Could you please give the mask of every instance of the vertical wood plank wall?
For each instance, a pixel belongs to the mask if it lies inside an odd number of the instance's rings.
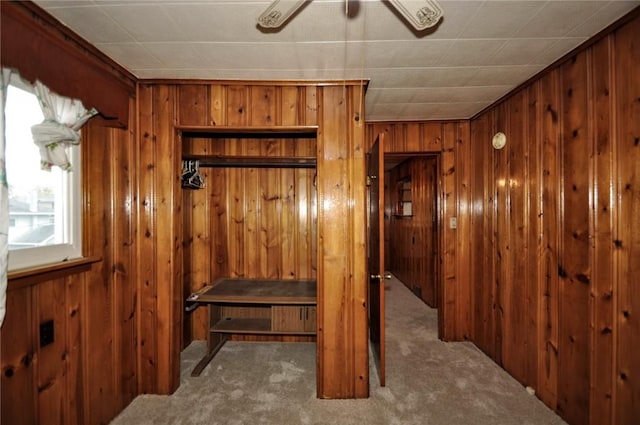
[[[8,424],[90,424],[107,423],[137,396],[135,304],[136,297],[135,276],[135,254],[133,250],[134,225],[132,212],[136,174],[134,164],[133,139],[135,127],[133,120],[128,130],[109,129],[89,123],[82,131],[83,161],[83,190],[85,198],[84,249],[87,254],[102,258],[87,271],[64,276],[34,277],[9,282],[6,319],[1,332],[2,394],[1,422]],[[55,343],[44,347],[39,346],[39,323],[54,320]]]
[[[1,423],[49,423],[90,424],[107,423],[140,392],[169,393],[176,389],[180,345],[201,336],[205,318],[196,314],[185,329],[180,327],[186,280],[194,290],[218,272],[188,258],[195,251],[221,262],[218,273],[229,273],[241,262],[222,241],[240,237],[219,217],[231,217],[228,192],[250,181],[262,190],[267,181],[266,198],[283,196],[292,181],[299,199],[306,197],[281,223],[295,221],[296,240],[279,233],[305,254],[280,266],[302,276],[317,273],[324,304],[318,312],[319,337],[318,394],[326,398],[367,396],[366,290],[364,188],[348,182],[364,182],[364,153],[380,131],[386,133],[386,153],[434,153],[439,155],[439,223],[442,284],[439,293],[439,335],[446,340],[470,339],[524,384],[534,387],[539,398],[573,424],[634,424],[640,416],[640,318],[640,279],[640,79],[639,17],[554,68],[471,121],[368,123],[365,136],[359,84],[300,84],[144,83],[128,105],[129,117],[117,117],[128,129],[109,129],[90,123],[84,130],[85,252],[101,259],[82,273],[9,283],[6,319],[1,331]],[[318,125],[316,203],[307,172],[237,177],[232,185],[184,195],[179,184],[181,145],[174,126],[179,125]],[[38,342],[38,323],[51,319],[55,322],[56,342],[40,349]],[[490,137],[500,129],[510,140],[501,152],[490,148]],[[209,180],[225,179],[225,170],[207,170]],[[279,254],[262,247],[255,262]],[[21,2],[3,2],[3,28],[9,15],[5,11]],[[290,153],[288,142],[279,142],[274,149]],[[256,246],[280,232],[267,230]],[[448,227],[450,217],[458,217],[457,230]],[[260,273],[277,274],[277,270],[259,267]],[[205,144],[193,150],[219,149]],[[38,15],[30,8],[25,19]],[[229,152],[240,145],[230,142]]]
[[[468,164],[470,160],[470,132],[469,121],[389,122],[367,123],[367,146],[371,147],[378,134],[385,133],[384,154],[409,154],[423,155],[427,153],[437,155],[440,173],[437,177],[439,190],[437,202],[439,247],[438,257],[440,280],[436,287],[438,313],[439,337],[448,341],[454,341],[470,339],[473,325],[473,318],[471,310],[471,300],[474,295],[471,290],[471,277],[468,270],[472,255],[469,249],[469,242],[471,227],[469,182],[471,169]],[[451,217],[457,218],[457,229],[451,229],[448,224]],[[397,242],[410,245],[411,239]]]
[[[142,392],[171,393],[180,381],[169,373],[180,370],[175,363],[181,346],[194,338],[204,338],[207,324],[202,312],[194,314],[190,325],[183,328],[176,326],[185,293],[198,289],[215,277],[223,275],[254,277],[318,277],[318,396],[326,398],[366,397],[368,393],[368,370],[366,293],[364,127],[362,120],[361,83],[321,84],[222,82],[173,84],[148,82],[140,85],[138,96],[140,116],[139,161],[139,251],[141,280],[140,295],[140,341],[139,358]],[[200,193],[183,193],[178,179],[182,150],[190,154],[216,152],[238,155],[286,154],[298,150],[300,154],[317,156],[316,190],[311,171],[259,170],[205,170],[212,187]],[[181,125],[254,126],[289,125],[318,125],[317,141],[234,139],[217,140],[181,137],[175,129]],[[297,189],[298,204],[281,215],[291,188]],[[283,250],[298,249],[297,257]],[[182,205],[191,212],[182,214]]]
[[[392,169],[386,183],[389,187],[391,206],[388,216],[389,238],[387,251],[391,251],[386,269],[390,271],[429,306],[437,308],[438,266],[439,261],[438,254],[437,204],[438,194],[437,167],[438,156],[422,156],[409,159]],[[397,184],[405,177],[411,177],[411,191],[412,217],[399,217],[395,215],[395,204],[399,196],[396,189]]]
[[[640,418],[640,362],[636,361],[640,343],[640,296],[640,168],[640,38],[640,17],[571,57],[471,121],[471,185],[473,237],[468,241],[472,251],[473,308],[474,320],[473,341],[523,384],[533,387],[542,400],[571,424],[633,424]],[[491,148],[491,138],[497,130],[507,134],[507,146],[499,151]]]

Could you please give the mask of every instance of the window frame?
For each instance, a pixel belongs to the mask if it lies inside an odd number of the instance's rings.
[[[82,243],[82,161],[80,144],[67,146],[67,155],[74,166],[72,171],[68,172],[63,171],[65,178],[63,184],[63,201],[66,214],[63,220],[63,226],[68,226],[68,242],[57,244],[9,250],[8,272],[11,272],[24,269],[41,267],[76,259],[83,258]],[[10,86],[35,94],[32,86],[20,78],[18,74],[13,74],[9,82]],[[39,164],[40,160],[39,156],[32,159]],[[10,143],[5,132],[5,144]]]

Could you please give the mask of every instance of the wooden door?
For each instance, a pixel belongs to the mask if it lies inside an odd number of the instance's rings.
[[[370,274],[369,303],[370,338],[377,367],[381,386],[385,386],[385,305],[384,282],[385,278],[384,255],[384,151],[383,146],[384,134],[380,134],[372,147],[369,164],[369,192],[370,196],[369,209],[369,270]]]

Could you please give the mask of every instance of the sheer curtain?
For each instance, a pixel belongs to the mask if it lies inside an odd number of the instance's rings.
[[[92,117],[99,112],[94,108],[88,110],[84,107],[81,101],[64,97],[53,92],[40,81],[36,81],[33,86],[43,112],[44,118],[43,122],[32,127],[33,142],[39,146],[41,157],[41,168],[48,171],[54,166],[58,166],[64,170],[71,170],[71,165],[64,149],[71,144],[78,144],[80,140],[80,128]],[[0,162],[0,311],[0,328],[3,323],[6,311],[6,299],[9,249],[8,244],[9,210],[8,187],[5,163],[5,109],[7,89],[12,74],[18,74],[10,69],[2,68],[0,86]]]
[[[6,94],[7,88],[11,74],[11,70],[2,67],[0,77],[0,164],[0,242],[0,327],[2,326],[6,311],[6,296],[7,284],[8,262],[8,233],[9,213],[8,190],[5,162],[5,112]]]
[[[92,117],[99,112],[94,108],[86,110],[81,101],[60,96],[52,91],[38,80],[34,84],[34,90],[41,106],[45,121],[32,127],[33,140],[40,147],[41,161],[41,167],[45,170],[50,170],[52,166],[58,166],[64,170],[71,170],[71,165],[66,154],[65,148],[71,144],[78,144],[80,140],[80,128]]]

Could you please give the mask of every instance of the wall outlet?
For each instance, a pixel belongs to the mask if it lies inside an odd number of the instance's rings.
[[[43,347],[53,343],[54,341],[54,320],[50,320],[41,323],[39,327],[40,347]]]
[[[457,227],[457,217],[450,217],[449,224],[450,229],[456,229]]]

